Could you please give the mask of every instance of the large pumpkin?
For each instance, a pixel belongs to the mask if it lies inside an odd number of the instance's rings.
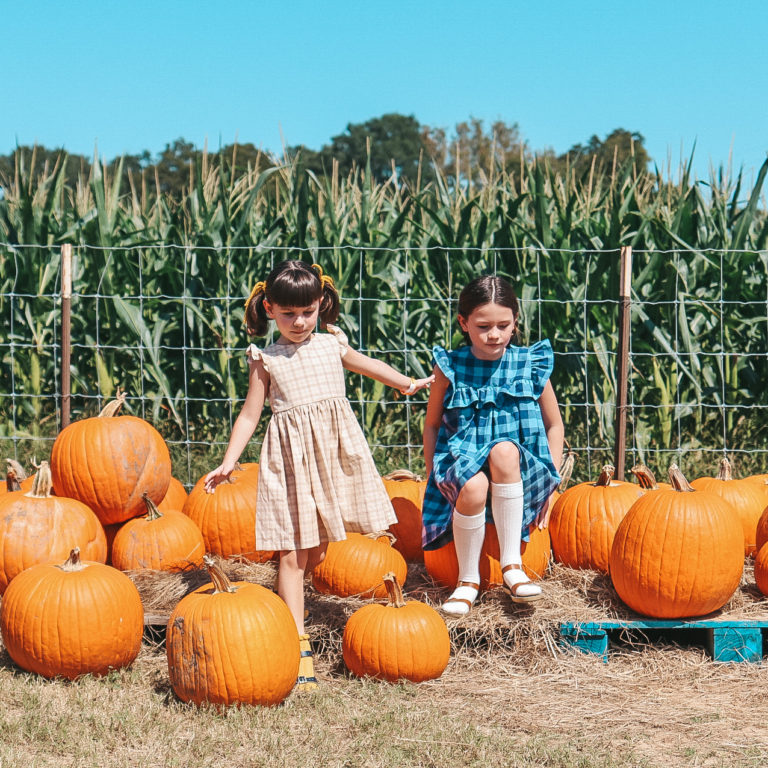
[[[107,546],[104,530],[93,511],[84,504],[74,499],[51,495],[51,477],[48,463],[43,460],[34,478],[34,486],[27,494],[22,491],[7,493],[0,497],[0,594],[4,593],[11,579],[30,566],[42,563],[63,562],[76,545],[85,559],[102,563],[106,562]]]
[[[109,671],[129,665],[139,653],[144,628],[142,600],[132,581],[124,574],[109,566],[99,563],[81,561],[78,550],[74,549],[64,565],[42,564],[32,566],[15,577],[4,594],[0,611],[0,629],[5,646],[12,660],[23,669],[48,677],[61,677],[72,679],[85,674],[103,675]]]
[[[115,400],[107,404],[98,416],[71,423],[60,432],[53,445],[51,457],[51,469],[55,494],[78,499],[91,508],[104,525],[118,523],[142,514],[145,508],[142,496],[146,492],[154,503],[159,503],[167,492],[171,475],[171,461],[167,446],[158,431],[147,422],[135,416],[117,414],[125,399],[125,394],[121,392]]]
[[[691,485],[694,489],[711,492],[721,497],[731,505],[741,525],[744,538],[744,555],[753,555],[756,551],[756,529],[761,516],[766,506],[766,496],[762,490],[751,481],[734,479],[730,462],[725,456],[720,462],[717,477],[701,477],[692,481]]]
[[[521,542],[521,548],[523,569],[528,577],[535,580],[542,578],[548,568],[551,553],[549,532],[547,528],[540,529],[534,526],[531,530],[529,542]],[[445,588],[454,588],[458,580],[458,564],[454,542],[452,541],[437,550],[428,550],[424,552],[425,568],[434,581]],[[485,530],[485,538],[481,552],[479,567],[481,582],[481,589],[485,590],[504,585],[499,559],[500,555],[498,538],[495,526],[487,523]]]
[[[756,555],[767,541],[768,543],[768,504],[759,517],[756,527],[755,534],[755,543]]]
[[[555,560],[569,567],[607,572],[613,538],[617,527],[629,508],[644,493],[637,485],[622,481],[613,481],[614,466],[605,465],[597,481],[581,483],[566,490],[554,504],[549,523],[549,528]]]
[[[218,705],[244,704],[261,705],[275,705],[284,700],[296,683],[299,665],[299,638],[295,622],[286,604],[273,592],[259,585],[247,582],[232,583],[209,556],[205,559],[212,581],[184,597],[172,612],[167,625],[166,646],[170,682],[177,696],[184,701],[191,701],[198,705],[207,702]]]
[[[196,524],[202,533],[206,551],[226,559],[233,556],[242,556],[254,562],[265,562],[273,558],[274,552],[256,550],[255,530],[257,513],[256,506],[258,490],[258,464],[238,464],[227,480],[217,486],[214,493],[207,493],[204,487],[204,477],[200,478],[193,488],[184,504],[182,511]]]
[[[356,596],[363,597],[384,597],[388,593],[382,579],[387,572],[394,572],[399,582],[404,584],[407,574],[407,565],[405,559],[392,545],[391,537],[373,534],[365,535],[348,531],[346,540],[329,543],[324,560],[314,570],[312,576],[312,584],[319,592],[344,597]]]
[[[434,608],[415,600],[406,601],[396,577],[392,572],[383,576],[388,596],[388,605],[370,604],[355,611],[347,620],[342,639],[343,659],[348,669],[358,676],[369,676],[394,682],[403,679],[418,683],[439,677],[447,666],[450,656],[450,637],[444,621]]]
[[[754,576],[757,588],[763,595],[768,596],[768,546],[764,545],[758,548],[755,558],[754,565]]]
[[[124,522],[114,537],[111,553],[112,564],[120,570],[143,569],[170,571],[178,571],[202,566],[205,549],[202,533],[195,523],[179,509],[167,509],[163,512],[145,495],[147,515]]]
[[[421,539],[422,531],[422,509],[427,483],[418,476],[406,469],[400,469],[386,475],[382,478],[397,517],[398,522],[390,526],[389,531],[397,538],[393,546],[403,555],[407,561],[419,562],[423,561],[423,555]]]
[[[743,539],[740,527],[733,524],[733,509],[721,497],[707,491],[693,490],[674,463],[669,469],[673,489],[644,494],[629,510],[616,531],[610,557],[610,575],[619,597],[634,611],[647,616],[664,619],[673,619],[705,615],[722,607],[730,598],[740,583],[744,564]]]
[[[188,494],[183,484],[176,478],[171,476],[168,489],[162,501],[157,505],[159,510],[163,512],[167,510],[182,510],[188,496]]]

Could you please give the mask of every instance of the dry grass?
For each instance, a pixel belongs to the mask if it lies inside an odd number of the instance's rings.
[[[765,724],[767,710],[760,692],[768,680],[768,666],[761,664],[715,664],[698,645],[683,647],[642,642],[642,637],[612,649],[608,662],[557,646],[559,622],[634,617],[617,599],[606,576],[554,566],[545,582],[547,599],[532,606],[512,606],[500,592],[486,593],[468,618],[449,621],[454,653],[441,679],[420,685],[392,685],[346,676],[341,661],[341,636],[347,616],[364,602],[309,593],[308,604],[321,688],[310,696],[295,694],[275,709],[234,708],[223,713],[180,704],[169,687],[161,638],[147,642],[133,667],[101,679],[86,678],[76,682],[47,681],[18,671],[4,654],[0,659],[0,676],[4,705],[0,712],[0,766],[212,766],[306,765],[321,760],[324,766],[475,766],[502,763],[511,766],[758,766],[768,758]],[[135,572],[130,574],[142,593],[148,613],[165,613],[185,592],[206,580],[202,572],[171,576]],[[741,588],[721,615],[733,618],[768,619],[765,602],[753,586],[749,567]],[[422,567],[412,566],[406,586],[408,594],[436,605],[445,593],[433,585]],[[272,585],[275,566],[228,562],[224,565],[230,577]]]

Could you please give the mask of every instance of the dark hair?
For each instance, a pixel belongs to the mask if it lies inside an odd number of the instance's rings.
[[[457,310],[459,315],[466,320],[476,308],[486,304],[492,303],[511,309],[516,320],[519,314],[519,303],[513,287],[508,281],[501,277],[493,275],[483,275],[473,280],[463,288],[459,296]],[[517,339],[517,325],[510,341]],[[469,337],[467,333],[462,331],[465,339],[469,344]]]
[[[264,300],[284,307],[305,307],[320,300],[319,315],[321,327],[325,328],[328,323],[334,323],[339,315],[340,303],[338,294],[331,279],[323,274],[319,265],[310,265],[300,260],[286,260],[274,267],[267,277],[264,288],[251,296],[246,305],[245,322],[249,334],[263,337],[267,333],[269,318],[264,307]]]

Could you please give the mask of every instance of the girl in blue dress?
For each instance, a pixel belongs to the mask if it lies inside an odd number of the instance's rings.
[[[563,453],[564,429],[558,403],[549,378],[553,367],[553,354],[549,341],[542,340],[529,347],[513,346],[520,308],[512,286],[501,277],[486,275],[475,279],[462,290],[458,304],[458,321],[468,344],[450,352],[440,347],[433,348],[435,380],[430,393],[423,437],[426,466],[429,476],[423,509],[423,549],[437,549],[454,539],[459,569],[457,587],[441,607],[450,615],[468,614],[480,590],[479,559],[485,535],[486,503],[490,491],[492,520],[497,529],[504,586],[514,602],[528,602],[541,597],[541,587],[530,581],[522,569],[521,544],[533,523],[543,524],[548,501],[560,480],[557,470]]]

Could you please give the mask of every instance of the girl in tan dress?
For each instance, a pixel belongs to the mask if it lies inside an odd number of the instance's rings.
[[[204,478],[208,493],[229,476],[259,422],[265,400],[268,396],[273,414],[265,435],[259,463],[256,534],[257,550],[279,550],[278,593],[289,607],[296,623],[302,652],[298,683],[302,690],[315,687],[311,650],[304,626],[304,576],[323,560],[328,542],[345,539],[345,531],[368,532],[385,529],[397,520],[361,429],[345,395],[344,369],[366,375],[410,395],[432,383],[434,376],[416,380],[349,347],[346,335],[333,325],[339,314],[339,297],[331,278],[323,274],[319,266],[292,260],[277,265],[264,282],[257,282],[246,304],[245,320],[249,334],[265,336],[269,320],[274,320],[280,337],[266,349],[248,346],[249,387],[245,402],[235,423],[222,463]],[[315,333],[318,321],[331,333]]]

